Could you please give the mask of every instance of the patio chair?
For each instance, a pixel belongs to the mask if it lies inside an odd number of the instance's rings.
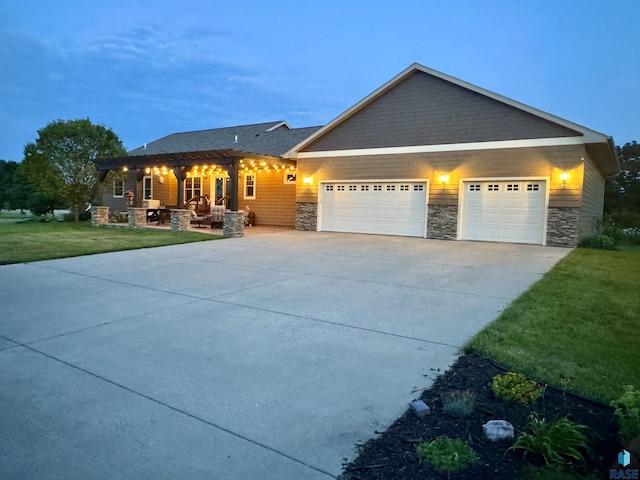
[[[244,212],[245,226],[247,226],[251,227],[254,225],[255,221],[255,213],[251,211],[249,206],[245,206]]]
[[[222,228],[224,223],[224,219],[225,207],[224,205],[211,205],[211,228]]]
[[[211,215],[199,216],[196,212],[195,205],[190,205],[189,208],[191,215],[190,224],[197,226],[199,228],[205,228],[205,226],[211,222]]]

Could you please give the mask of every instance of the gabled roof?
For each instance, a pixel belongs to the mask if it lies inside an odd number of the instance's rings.
[[[584,144],[608,144],[607,150],[610,150],[608,163],[617,163],[613,143],[611,138],[593,130],[537,109],[461,80],[416,63],[406,69],[356,104],[286,152],[284,157],[295,158],[298,152],[302,151],[368,106],[384,95],[416,72],[421,72],[470,91],[527,113],[541,119],[572,131],[574,135],[581,136]],[[612,164],[611,171],[616,168]]]
[[[293,129],[284,121],[277,121],[255,124],[220,128],[172,134],[149,143],[128,152],[129,156],[143,156],[191,152],[221,150],[232,150],[272,156],[280,156],[294,145],[314,132],[320,127]]]

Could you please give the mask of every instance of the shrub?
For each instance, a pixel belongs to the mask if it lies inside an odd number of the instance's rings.
[[[622,396],[612,402],[611,405],[614,409],[614,415],[617,417],[619,425],[619,436],[622,444],[626,445],[633,439],[640,436],[640,391],[635,390],[634,386],[629,385],[624,387],[624,392]]]
[[[526,457],[527,453],[539,454],[547,465],[553,464],[564,465],[585,460],[583,454],[589,450],[587,439],[584,431],[587,427],[572,421],[565,417],[550,423],[545,419],[539,417],[536,413],[532,413],[529,418],[526,431],[521,432],[509,450],[523,450],[523,456]]]
[[[622,231],[627,240],[635,244],[640,244],[640,227],[631,227],[629,228],[624,228]]]
[[[128,212],[115,212],[114,214],[109,216],[109,223],[127,223],[128,221]]]
[[[478,462],[479,458],[471,446],[459,439],[455,439],[445,436],[441,436],[430,442],[423,442],[417,446],[416,451],[419,458],[431,464],[436,471],[441,472],[447,472],[448,476],[452,473],[466,468]]]
[[[600,233],[596,233],[589,236],[583,238],[578,242],[578,247],[585,248],[612,250],[615,244],[615,240],[611,237],[607,235]]]
[[[469,390],[460,391],[452,392],[447,399],[444,400],[443,410],[445,414],[455,417],[467,417],[471,415],[475,404],[475,394]]]
[[[503,375],[494,375],[491,387],[496,397],[503,399],[503,400],[516,402],[524,405],[535,402],[544,392],[544,387],[534,381],[527,379],[524,375],[512,372],[508,372]]]

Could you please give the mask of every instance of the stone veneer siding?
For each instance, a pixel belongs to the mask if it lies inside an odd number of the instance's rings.
[[[576,207],[548,207],[547,234],[547,246],[574,247],[578,244],[578,231],[580,215],[580,208]]]
[[[146,208],[130,207],[128,209],[129,216],[128,214],[128,226],[131,228],[145,228],[147,223]]]
[[[92,206],[91,211],[91,222],[92,226],[96,226],[108,224],[109,220],[109,214],[110,206]]]
[[[457,231],[458,209],[458,205],[428,205],[427,238],[433,239],[454,240],[457,238]]]
[[[170,223],[170,227],[172,231],[188,231],[190,226],[191,215],[191,211],[187,209],[170,209],[171,218]]]
[[[307,231],[317,231],[317,203],[311,202],[296,202],[295,227],[296,230]]]
[[[244,212],[226,211],[224,215],[223,236],[231,238],[242,237],[244,236],[244,232],[245,218]]]

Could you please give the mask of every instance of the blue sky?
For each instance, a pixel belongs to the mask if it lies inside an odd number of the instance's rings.
[[[37,131],[52,120],[86,118],[113,128],[129,150],[170,133],[284,119],[294,127],[323,125],[414,62],[419,63],[609,135],[620,145],[640,137],[640,0],[445,1],[441,0],[391,1],[245,1],[49,0],[2,0],[0,8],[0,159],[21,161],[24,145],[37,137]]]

